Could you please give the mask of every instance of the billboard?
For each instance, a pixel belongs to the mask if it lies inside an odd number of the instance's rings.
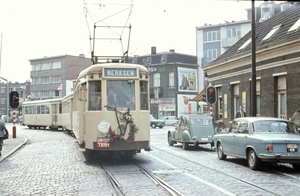
[[[192,69],[180,67],[178,67],[178,91],[181,92],[198,92],[197,81],[197,69]]]
[[[197,102],[195,101],[189,101],[196,96],[195,95],[195,94],[178,94],[177,97],[177,117],[181,116],[183,114],[189,114],[189,113],[193,114],[197,113]]]

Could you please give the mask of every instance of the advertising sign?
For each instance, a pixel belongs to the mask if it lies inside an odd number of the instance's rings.
[[[197,81],[197,69],[193,69],[178,67],[178,91],[181,92],[198,92]]]
[[[195,101],[191,101],[189,100],[195,97],[194,93],[193,95],[189,94],[178,94],[177,97],[177,107],[178,105],[177,112],[177,117],[178,117],[184,114],[196,114],[197,112],[197,102]]]

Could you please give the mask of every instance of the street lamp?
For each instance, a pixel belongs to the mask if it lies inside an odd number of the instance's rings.
[[[9,84],[8,80],[2,77],[0,77],[2,80],[6,81],[6,91],[7,97],[6,102],[7,104],[6,105],[7,119],[9,119]]]

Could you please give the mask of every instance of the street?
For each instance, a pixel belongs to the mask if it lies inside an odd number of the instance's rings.
[[[192,146],[187,150],[183,150],[180,143],[169,147],[167,140],[167,131],[170,127],[151,129],[151,147],[153,151],[136,154],[132,159],[120,159],[113,161],[97,156],[97,158],[89,157],[86,153],[81,151],[74,137],[61,131],[41,130],[33,130],[17,124],[17,133],[28,138],[27,144],[12,155],[0,163],[1,178],[0,183],[0,195],[117,195],[106,176],[107,170],[111,173],[119,184],[125,195],[168,195],[140,171],[147,171],[177,191],[177,195],[252,195],[298,195],[300,173],[295,171],[288,165],[277,165],[265,164],[260,171],[253,171],[249,169],[245,160],[228,157],[226,161],[219,160],[215,151],[211,150],[210,145],[203,145],[196,149]],[[103,162],[102,166],[96,158]]]

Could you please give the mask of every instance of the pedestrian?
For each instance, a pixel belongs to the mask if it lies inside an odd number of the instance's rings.
[[[3,144],[4,135],[6,131],[7,137],[9,134],[4,122],[1,120],[0,121],[0,155],[1,157],[1,153]],[[2,119],[2,114],[0,114],[0,119]]]
[[[246,114],[243,110],[243,105],[240,105],[239,107],[239,111],[236,112],[236,116],[234,117],[239,118],[246,117]]]

